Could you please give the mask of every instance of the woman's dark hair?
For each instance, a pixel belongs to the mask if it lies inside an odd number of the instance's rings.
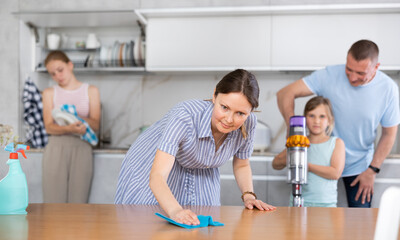
[[[248,101],[251,105],[253,110],[259,106],[259,88],[257,80],[253,74],[243,69],[238,69],[229,73],[223,77],[217,85],[214,94],[216,98],[219,93],[225,94],[232,93],[242,93],[246,97]],[[247,132],[244,124],[240,127],[243,138],[247,139]]]
[[[233,93],[242,93],[247,99],[251,105],[253,110],[259,106],[259,88],[257,80],[253,74],[245,70],[241,69],[237,69],[229,73],[222,78],[216,87],[215,93],[215,97],[220,93],[224,94]]]
[[[378,62],[379,49],[377,45],[373,42],[372,41],[363,39],[356,42],[351,46],[347,54],[351,54],[356,61],[360,61],[362,60],[369,59],[373,62]]]
[[[51,61],[55,60],[59,60],[64,62],[66,63],[70,62],[70,60],[67,55],[63,52],[58,50],[54,51],[53,51],[48,54],[44,62],[44,65],[47,66],[47,64]]]

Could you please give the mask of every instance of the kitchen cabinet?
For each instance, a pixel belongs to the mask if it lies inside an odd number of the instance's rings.
[[[360,39],[369,39],[375,41],[381,49],[380,59],[381,65],[380,70],[400,71],[400,49],[396,46],[400,39],[400,32],[393,30],[398,28],[400,20],[400,4],[349,4],[327,5],[277,6],[242,7],[159,9],[144,9],[139,11],[147,26],[147,70],[156,72],[183,71],[230,71],[236,68],[245,68],[252,71],[308,71],[315,70],[330,64],[340,64],[346,62],[346,54],[351,44]]]
[[[114,203],[114,199],[121,165],[125,155],[124,153],[104,153],[104,151],[97,152],[95,149],[94,154],[94,160],[92,184],[89,197],[89,203],[106,203],[110,204]],[[34,152],[26,151],[27,159],[20,157],[19,159],[23,170],[27,179],[29,199],[29,203],[43,203],[42,176],[42,164],[43,152],[36,150]],[[1,164],[0,162],[0,180],[5,177],[8,171],[8,166],[6,163],[9,153],[4,151],[0,153]]]
[[[341,64],[346,61],[347,51],[352,44],[361,39],[369,39],[375,42],[380,48],[380,61],[382,65],[381,69],[386,70],[400,70],[400,49],[397,44],[400,40],[400,31],[392,31],[398,28],[400,23],[400,11],[398,8],[396,13],[365,13],[361,12],[349,14],[348,13],[326,14],[310,14],[284,15],[274,16],[272,22],[271,43],[272,47],[271,64],[274,68],[278,68],[289,66],[300,69],[313,68],[321,68],[327,65],[337,64]]]
[[[89,199],[89,203],[114,203],[115,196],[118,180],[118,178],[123,160],[126,154],[118,153],[119,154],[111,153],[94,153],[94,167],[92,183]]]
[[[251,16],[211,16],[209,17],[196,17],[152,18],[149,19],[147,25],[148,48],[147,57],[147,67],[148,71],[177,70],[189,71],[204,70],[220,70],[240,68],[244,68],[248,69],[266,66],[270,65],[270,60],[269,56],[270,52],[269,34],[270,30],[270,17],[266,16],[261,17]]]
[[[348,47],[357,40],[365,38],[373,40],[379,45],[381,52],[380,56],[381,70],[400,71],[400,49],[396,46],[400,39],[400,32],[392,29],[397,29],[400,18],[400,3],[387,3],[385,4],[348,4],[326,5],[270,6],[161,9],[145,9],[112,11],[62,12],[26,12],[14,13],[24,22],[36,27],[37,35],[32,31],[32,60],[35,71],[45,71],[42,62],[47,52],[45,38],[48,33],[57,33],[70,43],[64,50],[74,55],[82,55],[81,60],[86,67],[75,69],[79,71],[127,71],[143,73],[145,71],[153,72],[230,71],[240,67],[253,71],[311,71],[332,64],[344,63]],[[70,51],[77,41],[83,41],[90,32],[96,33],[102,45],[111,47],[117,42],[138,41],[138,37],[142,36],[146,66],[114,66],[100,63],[88,66],[87,61],[94,58],[94,63],[100,58],[100,51],[89,53],[82,51]]]
[[[252,156],[250,160],[253,176],[254,189],[259,199],[276,206],[288,206],[291,192],[291,187],[286,181],[286,168],[282,170],[276,170],[272,169],[273,154],[261,156]],[[89,203],[113,203],[115,194],[121,165],[127,151],[94,150],[94,151],[94,168],[91,191],[89,198]],[[41,150],[27,151],[27,159],[20,158],[22,168],[26,175],[29,192],[29,203],[39,203],[43,202],[42,191],[42,160],[43,154]],[[396,186],[400,187],[400,179],[398,173],[400,170],[400,158],[397,156],[386,159],[381,167],[381,172],[377,175],[374,187],[374,194],[372,207],[379,207],[380,199],[384,191],[391,186]],[[230,160],[220,168],[221,180],[221,205],[242,205],[241,194],[234,177],[232,169],[232,161]],[[344,187],[340,179],[338,186],[338,207],[347,207],[345,195]],[[9,153],[3,151],[0,155],[0,159],[4,160],[0,167],[0,180],[8,173],[8,166],[5,161],[8,157]]]
[[[279,206],[288,206],[291,192],[291,185],[287,183],[287,169],[279,170],[273,170],[272,165],[273,155],[269,156],[254,156],[250,157],[250,161],[253,177],[254,190],[258,197],[260,199],[272,205]],[[400,180],[398,174],[400,170],[400,159],[397,157],[390,157],[386,159],[381,167],[381,171],[376,177],[374,188],[374,194],[372,203],[372,207],[379,207],[381,196],[386,189],[391,186],[400,186]],[[229,161],[220,168],[221,180],[221,205],[241,205],[243,204],[240,198],[241,194],[234,177],[232,167],[232,161]],[[341,178],[338,183],[338,207],[348,207],[347,203],[345,189]]]
[[[146,70],[144,66],[145,36],[144,29],[133,10],[128,11],[101,11],[47,12],[21,12],[15,13],[24,23],[30,27],[31,59],[33,71],[42,72],[46,72],[43,62],[49,51],[47,48],[46,36],[51,33],[57,34],[60,38],[60,42],[59,49],[65,52],[75,64],[75,71],[108,71],[137,72],[142,73]],[[99,48],[87,49],[79,44],[85,42],[87,37],[91,33],[95,34],[100,44]],[[142,57],[139,59],[139,52]]]

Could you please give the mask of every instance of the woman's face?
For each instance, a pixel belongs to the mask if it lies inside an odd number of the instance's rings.
[[[228,133],[235,130],[239,129],[243,124],[246,120],[252,111],[252,107],[245,96],[241,93],[231,93],[225,94],[219,93],[215,98],[215,94],[213,98],[214,107],[212,115],[211,124],[212,129],[213,133],[216,131],[222,133]]]
[[[73,66],[72,62],[65,63],[64,61],[58,60],[51,60],[46,66],[47,70],[55,82],[56,82],[61,86],[67,86],[70,81],[72,76]]]
[[[326,130],[329,125],[330,125],[330,121],[328,115],[326,106],[322,104],[319,104],[314,110],[310,111],[306,114],[306,123],[311,135],[317,135],[326,134]]]

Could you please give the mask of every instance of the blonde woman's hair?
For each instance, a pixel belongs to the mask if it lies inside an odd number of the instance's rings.
[[[62,51],[56,50],[57,51],[53,51],[48,54],[44,62],[44,64],[46,67],[48,63],[54,60],[58,60],[66,63],[70,62],[70,60],[66,54]]]
[[[304,109],[304,116],[307,116],[308,113],[316,108],[321,105],[324,105],[326,109],[328,119],[330,123],[326,130],[326,134],[329,136],[331,135],[334,128],[334,117],[331,104],[329,99],[321,96],[317,96],[312,98],[306,103],[306,105]]]

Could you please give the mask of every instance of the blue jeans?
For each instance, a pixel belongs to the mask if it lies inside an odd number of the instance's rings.
[[[352,187],[350,185],[357,177],[359,175],[354,175],[356,176],[342,177],[344,184],[345,187],[348,204],[349,207],[368,208],[372,207],[371,206],[371,202],[368,202],[367,203],[367,199],[366,199],[364,204],[361,203],[362,193],[360,196],[358,200],[359,201],[355,201],[355,198],[359,188],[359,183]],[[372,202],[372,194],[371,196],[371,200]]]

